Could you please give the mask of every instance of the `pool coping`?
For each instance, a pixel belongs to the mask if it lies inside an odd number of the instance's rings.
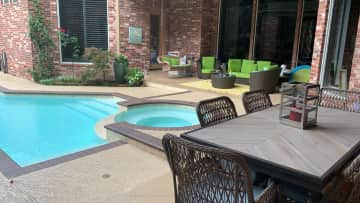
[[[120,140],[77,152],[68,154],[41,162],[22,167],[18,164],[7,154],[0,148],[0,172],[8,179],[14,178],[31,173],[33,172],[51,167],[87,156],[93,154],[127,144],[129,143]],[[194,106],[195,103],[175,100],[156,100],[155,98],[185,94],[193,92],[190,90],[186,90],[178,92],[154,96],[141,98],[131,96],[116,92],[95,92],[73,91],[54,91],[32,90],[12,90],[0,85],[0,92],[7,94],[22,94],[45,95],[67,95],[71,96],[75,95],[82,96],[112,96],[124,99],[125,101],[117,103],[122,106],[127,105],[129,106],[134,105],[141,105],[142,102],[149,103],[157,101],[158,102],[166,102],[170,103]],[[147,145],[161,151],[163,151],[161,140],[150,135],[138,131],[132,126],[125,123],[120,123],[120,131],[118,127],[119,123],[107,125],[109,126],[114,125],[112,128],[118,131],[126,132],[125,134],[130,138],[136,141],[140,140]],[[144,128],[148,130],[155,130],[159,131],[160,128]],[[189,130],[194,128],[178,128],[180,129]],[[107,126],[103,126],[107,129]]]
[[[43,169],[51,167],[83,157],[93,154],[111,149],[120,146],[127,144],[126,142],[120,141],[113,142],[102,145],[88,149],[73,153],[65,155],[37,163],[22,167],[19,165],[0,148],[0,171],[7,179],[15,178],[19,176],[27,174]]]

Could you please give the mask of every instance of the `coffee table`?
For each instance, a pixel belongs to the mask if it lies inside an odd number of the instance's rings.
[[[211,79],[212,85],[214,88],[225,89],[229,89],[234,88],[234,84],[235,84],[236,77],[228,74],[218,73],[216,74],[212,74]]]

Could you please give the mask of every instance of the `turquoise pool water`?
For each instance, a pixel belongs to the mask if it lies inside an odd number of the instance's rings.
[[[95,130],[95,126],[98,121],[118,112],[118,106],[116,103],[122,99],[110,97],[65,96],[20,95],[10,95],[0,93],[0,148],[5,152],[16,162],[21,166],[25,166],[65,155],[105,144],[107,142],[97,136]]]
[[[121,122],[125,121],[132,124],[136,125],[149,127],[168,128],[183,127],[187,127],[199,124],[196,113],[194,108],[182,105],[152,104],[144,105],[129,108],[128,111],[123,112],[116,116],[116,121]]]

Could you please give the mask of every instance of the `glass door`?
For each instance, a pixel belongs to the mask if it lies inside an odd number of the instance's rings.
[[[292,53],[294,42],[296,23],[297,16],[298,0],[259,0],[258,10],[257,17],[256,40],[255,51],[255,59],[260,60],[270,60],[277,64],[285,64],[290,67],[292,59]]]
[[[328,25],[327,42],[326,46],[323,60],[322,75],[321,82],[323,86],[329,86],[336,87],[345,86],[342,84],[347,83],[346,78],[347,73],[343,67],[343,61],[347,31],[349,21],[349,17],[351,5],[351,0],[333,0],[331,7],[329,11],[329,20],[330,24]],[[342,87],[345,89],[347,87]]]
[[[253,0],[222,0],[221,11],[220,37],[219,44],[219,58],[222,62],[226,62],[230,58],[239,58],[241,59],[248,58],[250,42],[251,25],[252,21]]]

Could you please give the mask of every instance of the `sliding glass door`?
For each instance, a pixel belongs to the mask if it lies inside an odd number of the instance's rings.
[[[225,63],[229,58],[248,58],[249,48],[250,42],[251,24],[252,18],[253,0],[222,0],[221,13],[220,35],[219,52],[219,59]]]
[[[289,66],[291,65],[293,45],[294,41],[298,4],[297,0],[259,0],[258,10],[257,17],[255,55],[255,59],[260,60],[269,60],[275,63],[280,64],[285,64]]]
[[[230,58],[249,58],[259,60],[269,60],[277,64],[285,64],[289,67],[293,67],[297,65],[311,64],[312,54],[313,49],[318,7],[318,0],[222,0],[221,13],[221,20],[219,38],[218,56],[224,63]]]

